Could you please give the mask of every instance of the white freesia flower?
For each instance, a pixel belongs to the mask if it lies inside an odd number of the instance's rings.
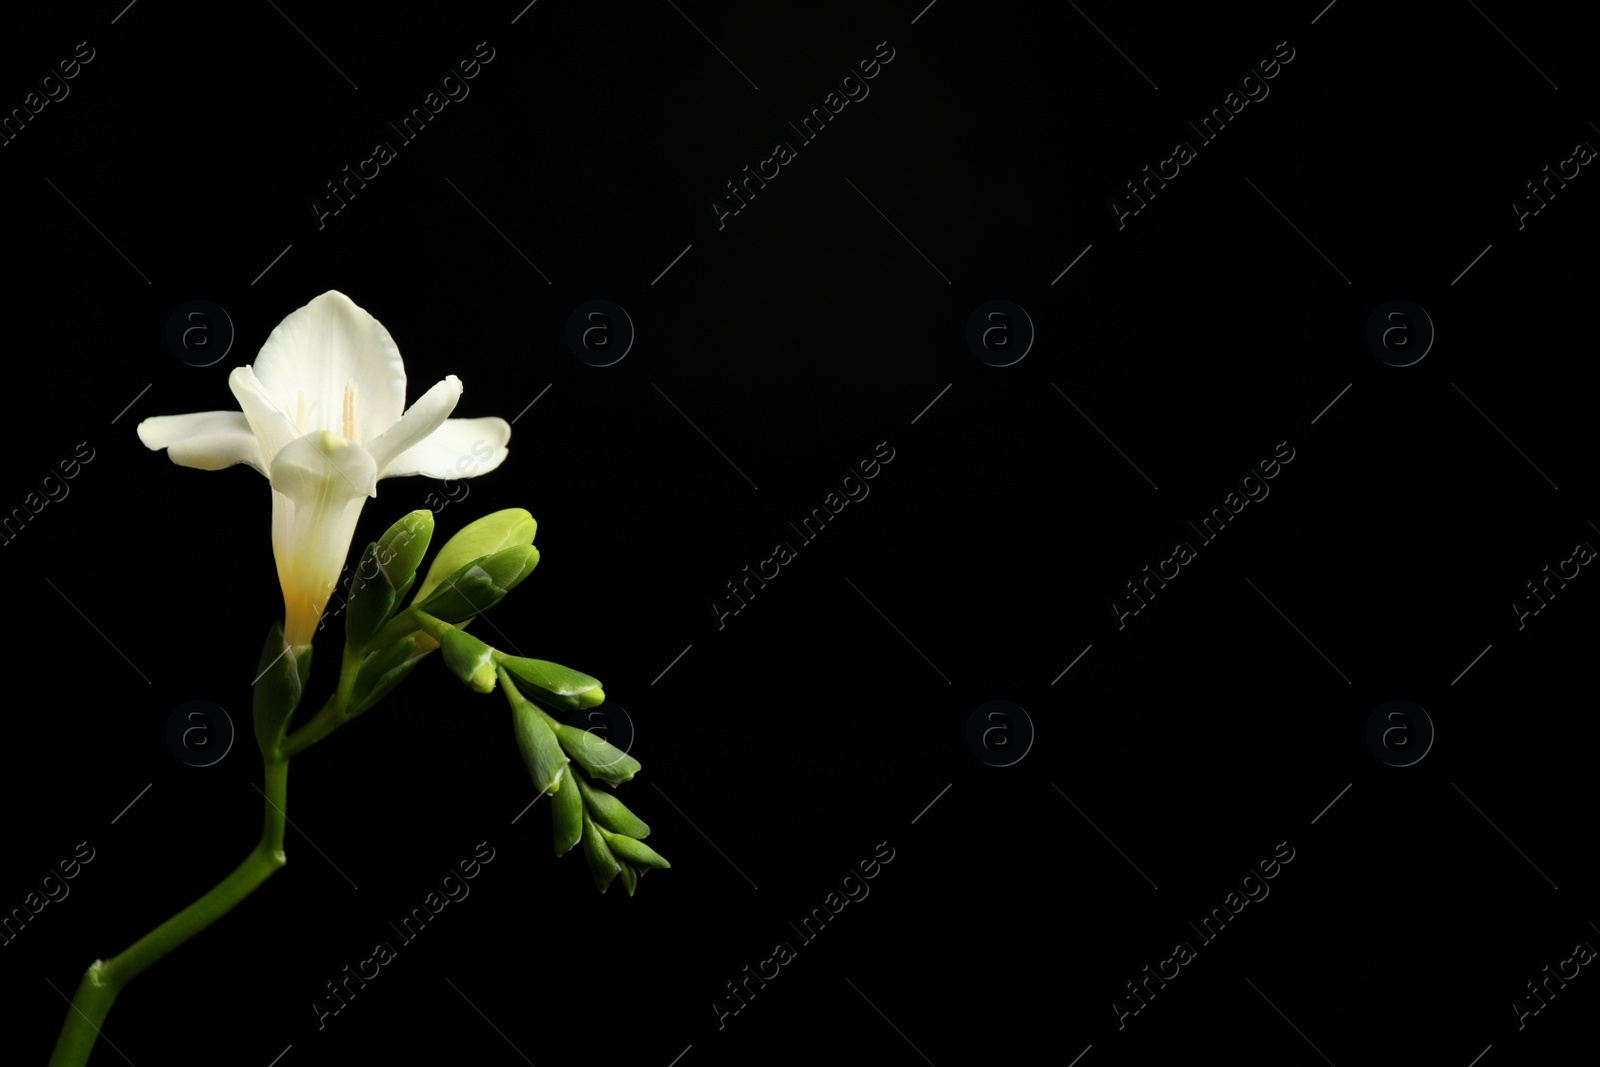
[[[470,477],[496,469],[506,458],[511,426],[502,418],[449,419],[463,391],[454,374],[435,384],[406,411],[404,366],[395,342],[381,323],[339,291],[328,291],[286,317],[272,332],[252,365],[235,368],[228,382],[243,411],[215,411],[145,419],[136,430],[151,450],[166,448],[174,463],[211,471],[246,462],[269,478],[273,499],[272,540],[285,602],[285,639],[290,646],[309,643],[344,565],[362,506],[381,478],[420,474],[438,478]]]

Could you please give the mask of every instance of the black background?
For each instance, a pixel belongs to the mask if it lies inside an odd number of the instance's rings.
[[[379,707],[292,763],[286,869],[119,997],[93,1062],[310,1064],[433,1052],[451,1061],[717,1063],[847,1056],[940,1065],[1028,1049],[1089,1067],[1192,1052],[1299,1062],[1536,1063],[1587,1034],[1599,982],[1586,968],[1519,1031],[1511,1000],[1599,931],[1592,869],[1594,583],[1587,567],[1520,630],[1510,601],[1596,529],[1590,314],[1595,183],[1588,166],[1520,230],[1510,201],[1597,132],[1587,40],[1566,6],[1448,4],[1417,13],[1369,2],[1169,9],[1134,6],[574,4],[237,8],[114,2],[7,16],[0,103],[9,110],[84,39],[95,57],[1,152],[10,427],[0,508],[22,507],[81,441],[94,457],[2,550],[8,640],[5,910],[83,840],[96,858],[0,952],[8,1062],[44,1062],[79,976],[217,882],[256,842],[261,805],[248,702],[262,636],[281,611],[261,475],[181,469],[137,441],[140,418],[235,407],[225,381],[283,317],[326,289],[341,289],[390,328],[406,359],[410,399],[450,372],[467,386],[457,415],[517,417],[507,462],[437,511],[439,541],[481,513],[524,506],[538,518],[542,566],[492,617],[517,650],[595,673],[632,723],[643,773],[620,790],[675,868],[599,897],[578,855],[554,860],[544,804],[511,823],[534,796],[500,697],[475,697],[431,661]],[[482,841],[495,851],[472,887],[320,1030],[310,1002]],[[880,441],[894,452],[869,489],[720,629],[711,601]],[[1295,453],[1257,501],[1120,630],[1111,602],[1282,441]],[[1295,53],[1256,101],[1120,229],[1108,202],[1285,40]],[[495,56],[424,131],[320,229],[310,203],[482,40]],[[1122,1030],[1111,1004],[1282,841],[1295,859]],[[894,59],[721,229],[709,203],[885,40]],[[721,1029],[711,1003],[882,841],[895,858]],[[621,363],[594,368],[566,346],[567,315],[597,297],[625,307],[638,338]],[[1438,337],[1421,363],[1390,367],[1364,341],[1369,313],[1394,298],[1424,306]],[[167,718],[189,699],[221,705],[240,735],[215,766],[188,767],[166,745]],[[1020,363],[990,367],[966,346],[968,315],[992,298],[1024,306],[1038,337]],[[225,307],[237,333],[226,359],[196,369],[166,345],[167,317],[195,298]],[[1392,698],[1425,707],[1437,736],[1421,763],[1388,767],[1366,743],[1368,716]],[[995,698],[1022,706],[1035,736],[1019,763],[987,766],[966,741],[973,710]],[[387,480],[363,512],[358,547],[408,509],[439,506],[439,482]],[[332,684],[338,636],[318,639],[313,705]]]

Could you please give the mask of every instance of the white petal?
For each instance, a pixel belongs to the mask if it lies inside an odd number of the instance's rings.
[[[285,602],[285,639],[291,646],[309,643],[344,566],[361,509],[376,484],[376,466],[367,450],[332,433],[318,432],[293,440],[278,453],[270,468],[273,491],[273,545]]]
[[[232,370],[228,382],[256,438],[269,475],[273,461],[280,450],[298,436],[289,417],[263,388],[250,366],[243,366]]]
[[[431,388],[395,423],[366,445],[377,464],[379,478],[385,476],[390,464],[405,452],[424,441],[444,424],[454,409],[463,391],[461,381],[454,375],[450,375]]]
[[[380,322],[342,293],[329,290],[287,316],[272,332],[253,364],[257,378],[295,425],[297,436],[323,429],[364,444],[400,419],[405,405],[406,378],[402,359],[393,338]]]
[[[448,419],[430,436],[397,455],[383,472],[384,478],[419,474],[442,479],[473,477],[496,469],[508,455],[507,443],[511,433],[511,426],[500,417]]]
[[[141,441],[152,450],[168,449],[171,460],[176,464],[206,470],[216,470],[240,463],[246,463],[266,475],[267,467],[256,439],[245,416],[240,411],[216,411],[180,415],[151,417],[142,421],[136,428]]]

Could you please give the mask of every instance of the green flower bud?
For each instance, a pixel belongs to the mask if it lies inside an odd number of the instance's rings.
[[[591,775],[614,786],[632,779],[641,766],[638,761],[592,732],[561,724],[556,727],[557,738],[568,755]]]
[[[470,563],[509,547],[531,545],[536,532],[536,522],[525,509],[513,508],[493,513],[479,519],[460,530],[440,549],[417,591],[414,603],[420,604],[445,580]]]
[[[499,675],[504,692],[512,709],[514,730],[519,749],[535,785],[543,793],[554,794],[562,788],[569,760],[563,752],[546,716],[529,702],[516,688],[502,668]]]
[[[602,828],[598,831],[605,840],[614,856],[623,861],[636,865],[641,868],[670,868],[670,863],[644,843],[626,835],[609,833]]]
[[[382,624],[386,621],[399,601],[398,593],[379,563],[379,545],[375,542],[368,544],[361,557],[351,584],[350,597],[345,613],[346,642],[353,649],[364,649]]]
[[[532,572],[539,560],[538,549],[530,545],[512,547],[467,563],[416,605],[417,609],[448,622],[460,622],[493,607]]]
[[[396,687],[426,654],[416,652],[417,640],[409,636],[366,656],[358,672],[352,691],[348,714],[354,716],[370,708]]]
[[[582,844],[597,892],[605,893],[612,881],[620,871],[621,867],[602,834],[603,832],[585,815],[583,822]]]
[[[591,786],[580,777],[575,777],[588,810],[597,823],[604,829],[639,839],[647,837],[650,832],[649,826],[636,816],[614,795]]]
[[[408,514],[391,526],[379,540],[368,545],[363,553],[352,581],[350,599],[346,613],[347,643],[354,649],[365,649],[397,607],[414,580],[416,568],[425,552],[433,527],[432,513],[425,509]]]
[[[496,682],[496,677],[493,667],[490,647],[476,637],[459,630],[450,630],[441,642],[441,652],[448,666],[470,688],[479,693],[493,692]]]
[[[497,681],[492,648],[477,638],[420,611],[413,613],[419,628],[439,643],[442,656],[452,672],[470,688],[479,693],[487,693],[493,690]]]
[[[560,857],[577,845],[582,835],[584,816],[584,806],[581,791],[570,787],[561,789],[551,794],[555,856]],[[579,772],[569,767],[565,779],[569,781],[579,780]]]
[[[403,597],[415,580],[417,570],[430,542],[434,527],[433,513],[427,509],[419,509],[404,516],[390,527],[378,541],[377,561],[390,583],[397,591],[398,597]]]
[[[290,646],[286,644],[282,624],[275,623],[269,632],[258,665],[253,694],[253,718],[258,745],[263,753],[272,753],[282,741],[289,722],[300,702],[309,673],[312,645]]]
[[[599,680],[581,672],[547,661],[507,655],[502,653],[497,656],[497,663],[511,674],[525,691],[536,700],[564,711],[572,711],[597,706],[604,702],[604,693]]]

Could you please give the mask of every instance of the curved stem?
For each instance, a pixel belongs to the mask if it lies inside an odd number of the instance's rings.
[[[363,652],[353,649],[346,642],[341,659],[340,675],[335,691],[313,718],[291,733],[280,745],[280,752],[287,758],[318,742],[353,717],[348,714],[350,700],[363,658]]]
[[[280,750],[285,760],[319,741],[343,724],[345,718],[334,694],[328,699],[316,715],[286,737],[280,745]]]
[[[53,1067],[81,1067],[87,1062],[105,1018],[119,992],[139,974],[230,911],[287,862],[283,848],[288,758],[264,758],[264,804],[263,829],[260,841],[247,857],[216,886],[107,962],[96,960],[87,970],[75,994],[49,1064]]]

